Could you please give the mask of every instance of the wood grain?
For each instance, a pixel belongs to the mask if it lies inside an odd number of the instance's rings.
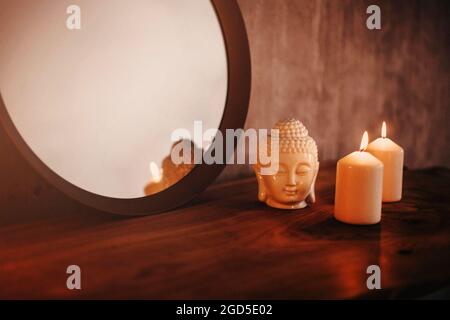
[[[125,219],[100,213],[66,201],[64,207],[41,214],[36,209],[32,219],[10,220],[4,219],[0,224],[0,298],[156,298],[161,299],[260,298],[291,299],[306,298],[417,297],[450,285],[450,170],[441,168],[405,172],[404,201],[384,205],[381,225],[365,227],[349,226],[338,222],[332,218],[335,174],[333,165],[322,169],[318,178],[318,203],[306,209],[293,211],[282,211],[266,207],[256,201],[256,184],[253,178],[212,186],[199,198],[186,207],[160,215],[133,219]],[[82,291],[70,291],[65,288],[66,266],[77,263],[82,269]],[[369,291],[366,287],[366,267],[372,264],[381,265],[383,290]]]

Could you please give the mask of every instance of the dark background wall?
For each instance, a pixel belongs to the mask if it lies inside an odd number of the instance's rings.
[[[358,148],[364,130],[368,130],[370,138],[379,137],[382,120],[388,122],[388,135],[405,149],[405,164],[410,167],[423,167],[437,165],[450,166],[450,92],[449,88],[450,72],[449,64],[450,50],[450,1],[418,1],[404,0],[386,1],[312,0],[239,0],[249,36],[253,73],[253,89],[246,127],[269,128],[279,119],[294,116],[303,122],[317,142],[321,161],[337,159]],[[366,29],[366,9],[372,3],[381,7],[382,30],[373,31]],[[228,168],[222,177],[238,175],[249,170],[241,167]]]

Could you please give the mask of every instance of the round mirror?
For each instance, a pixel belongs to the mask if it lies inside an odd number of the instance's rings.
[[[167,210],[186,202],[207,186],[220,172],[223,166],[188,163],[174,163],[170,157],[172,149],[181,143],[190,143],[193,150],[204,150],[215,136],[200,146],[192,141],[192,136],[177,135],[180,129],[193,133],[197,122],[204,128],[223,130],[243,126],[247,110],[250,84],[250,68],[248,44],[242,19],[236,1],[184,0],[79,0],[75,6],[71,1],[49,0],[0,0],[0,67],[1,117],[9,134],[26,157],[42,175],[72,197],[99,209],[128,215],[145,214]]]

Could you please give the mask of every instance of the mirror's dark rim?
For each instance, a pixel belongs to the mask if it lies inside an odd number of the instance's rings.
[[[61,191],[73,198],[87,205],[103,211],[130,216],[153,214],[173,209],[186,203],[205,189],[220,173],[226,165],[210,165],[202,164],[198,165],[184,178],[166,190],[151,196],[134,199],[118,199],[106,197],[91,193],[75,186],[62,178],[45,165],[30,148],[21,136],[10,118],[3,100],[0,88],[0,118],[7,133],[18,149],[31,165],[48,181]],[[220,23],[226,47],[228,71],[228,84],[226,102],[219,130],[225,135],[225,130],[229,128],[235,129],[243,127],[246,119],[250,97],[251,83],[251,71],[250,52],[246,30],[240,10],[236,0],[211,0]]]

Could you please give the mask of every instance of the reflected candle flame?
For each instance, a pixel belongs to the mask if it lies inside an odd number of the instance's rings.
[[[386,138],[387,134],[387,130],[386,123],[384,120],[382,124],[381,134],[382,138]]]
[[[368,145],[369,137],[368,138],[368,133],[369,132],[365,131],[362,138],[360,146],[360,150],[361,152],[366,150],[366,149]]]
[[[161,181],[162,177],[162,169],[159,169],[158,165],[154,162],[152,161],[149,166],[152,182],[154,182],[156,183]]]

